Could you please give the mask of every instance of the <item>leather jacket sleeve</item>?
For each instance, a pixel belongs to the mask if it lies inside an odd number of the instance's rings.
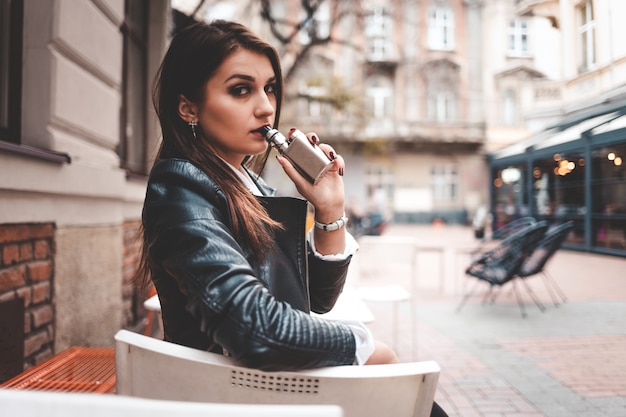
[[[309,273],[310,278],[309,281],[311,310],[320,314],[329,312],[335,304],[344,286],[347,276],[347,268],[350,262],[350,258],[342,261],[326,261],[322,260],[310,252],[308,259]],[[341,269],[340,275],[329,273],[329,268],[336,270]]]
[[[199,329],[209,343],[219,344],[233,357],[246,366],[265,370],[298,369],[335,365],[353,364],[355,356],[355,341],[352,332],[343,325],[314,317],[275,298],[257,277],[242,248],[232,236],[226,200],[221,191],[205,174],[190,163],[182,160],[159,161],[152,170],[143,215],[145,237],[153,279],[161,300],[166,337],[174,342],[189,345],[196,344],[185,341],[185,334]],[[324,309],[334,304],[335,291],[331,288],[325,296],[323,289],[326,284],[322,279],[317,282],[322,288],[320,301],[316,299],[317,309]],[[175,311],[183,299],[185,312]],[[185,326],[197,326],[191,330]]]

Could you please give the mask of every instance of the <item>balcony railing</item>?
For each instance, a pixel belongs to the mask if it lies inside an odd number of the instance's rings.
[[[550,20],[555,28],[559,28],[559,0],[515,0],[516,14],[522,16],[539,16],[544,17]]]
[[[390,120],[375,120],[365,125],[355,122],[344,122],[331,126],[322,134],[329,139],[346,142],[391,141],[406,142],[476,144],[483,144],[485,140],[485,124],[464,122],[438,123],[426,121],[414,122],[394,122]]]

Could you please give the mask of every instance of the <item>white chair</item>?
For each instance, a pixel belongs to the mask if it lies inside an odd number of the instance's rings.
[[[161,314],[161,308],[160,301],[155,289],[152,295],[146,299],[143,304],[145,309],[147,310],[147,321],[146,328],[144,334],[148,336],[152,335],[153,329],[153,323],[155,318],[156,318],[158,325],[159,338],[163,336],[163,326]]]
[[[168,417],[176,416],[195,417],[217,416],[222,417],[291,417],[295,416],[316,417],[343,417],[341,407],[329,405],[264,405],[208,403],[171,401],[137,398],[107,394],[79,393],[0,389],[0,402],[3,416],[40,417]]]
[[[117,393],[123,395],[181,401],[199,401],[229,403],[339,405],[347,417],[428,417],[431,411],[440,369],[435,361],[382,365],[360,366],[341,366],[291,372],[266,372],[239,366],[231,358],[166,342],[121,329],[116,335],[116,355]]]

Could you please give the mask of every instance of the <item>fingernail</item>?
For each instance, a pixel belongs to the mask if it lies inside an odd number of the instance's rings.
[[[312,139],[315,144],[319,143],[319,139],[316,135],[312,135]]]
[[[338,173],[341,177],[342,176],[344,175],[344,168],[339,168]]]
[[[336,156],[334,152],[332,151],[330,151],[329,155],[331,160],[335,160],[336,158]]]

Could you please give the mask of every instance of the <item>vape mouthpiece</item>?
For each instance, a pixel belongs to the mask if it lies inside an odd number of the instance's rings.
[[[278,151],[282,153],[286,150],[284,149],[287,145],[287,140],[277,129],[273,129],[266,125],[258,129],[258,130],[272,146],[276,147]]]

